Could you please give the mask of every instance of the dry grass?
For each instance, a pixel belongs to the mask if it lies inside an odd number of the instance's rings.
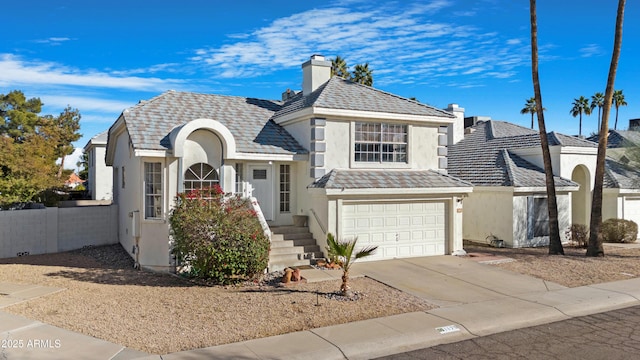
[[[565,256],[549,256],[547,247],[537,248],[522,248],[518,249],[506,248],[496,248],[469,243],[465,244],[465,250],[470,253],[488,253],[498,256],[510,258],[517,261],[494,264],[498,267],[550,281],[569,287],[575,287],[619,280],[623,280],[640,276],[640,248],[626,249],[604,245],[605,257],[595,258],[585,256],[586,249],[564,246]]]
[[[408,312],[430,310],[433,306],[419,299],[367,278],[353,280],[352,288],[363,295],[359,301],[345,301],[331,300],[323,296],[339,290],[339,281],[303,284],[290,288],[267,286],[226,287],[197,285],[175,276],[133,270],[130,257],[117,245],[64,253],[24,257],[0,260],[0,282],[21,283],[66,288],[61,292],[35,299],[3,309],[5,311],[147,352],[161,354],[270,336],[308,329]]]

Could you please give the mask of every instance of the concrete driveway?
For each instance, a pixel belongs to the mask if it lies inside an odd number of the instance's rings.
[[[498,268],[462,257],[450,256],[433,256],[357,263],[353,266],[354,272],[362,273],[369,277],[387,285],[421,298],[441,307],[445,307],[486,301],[515,296],[533,292],[541,292],[564,289],[565,286]]]

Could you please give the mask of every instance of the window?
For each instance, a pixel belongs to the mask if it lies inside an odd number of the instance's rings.
[[[290,169],[290,165],[280,165],[280,212],[290,212],[290,206],[291,184]]]
[[[199,163],[193,165],[185,172],[184,179],[184,191],[187,192],[198,189],[213,187],[214,185],[219,184],[219,179],[217,171],[211,166],[205,163]]]
[[[355,125],[355,162],[407,163],[407,126],[398,124],[374,123],[357,122]]]
[[[160,162],[152,163],[144,162],[144,189],[145,197],[145,219],[155,219],[162,218],[162,166]]]
[[[549,236],[549,221],[547,199],[546,197],[528,197],[528,227],[527,231],[529,240],[536,237]]]
[[[236,194],[242,194],[244,191],[244,181],[243,164],[241,163],[236,163],[235,166],[235,190]]]

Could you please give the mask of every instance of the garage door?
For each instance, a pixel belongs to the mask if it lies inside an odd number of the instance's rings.
[[[342,210],[342,234],[344,238],[358,237],[358,248],[375,244],[379,247],[375,255],[365,259],[375,260],[422,256],[445,255],[446,233],[446,207],[444,201],[423,201],[425,202],[361,203],[344,203]]]
[[[624,218],[636,222],[636,224],[640,225],[640,199],[626,199],[624,206],[625,206],[624,210],[625,210]],[[640,237],[640,231],[639,234]]]

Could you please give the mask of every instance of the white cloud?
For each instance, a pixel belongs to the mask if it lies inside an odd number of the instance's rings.
[[[64,168],[67,169],[73,170],[77,170],[77,166],[76,165],[77,163],[80,159],[83,153],[83,149],[81,148],[74,148],[74,150],[72,154],[65,157],[64,164]],[[55,163],[60,164],[61,160],[60,157]]]
[[[65,96],[45,94],[39,96],[42,102],[47,106],[59,108],[64,108],[69,105],[73,108],[79,109],[81,113],[86,112],[114,112],[118,114],[126,108],[135,105],[130,102],[87,97],[75,96]]]
[[[310,55],[319,53],[329,57],[340,55],[351,65],[368,61],[376,76],[376,85],[398,83],[408,77],[417,82],[431,78],[462,74],[470,78],[487,77],[503,78],[516,75],[514,68],[527,65],[529,61],[528,48],[515,38],[500,39],[501,33],[479,29],[471,18],[468,25],[446,20],[460,17],[442,11],[453,6],[450,1],[439,0],[422,4],[401,6],[391,3],[382,6],[360,3],[350,8],[339,6],[312,9],[274,20],[267,25],[245,34],[234,34],[228,38],[229,42],[223,46],[197,49],[190,60],[214,69],[216,76],[224,78],[255,77],[286,68],[295,68]],[[468,11],[465,16],[473,16]]]
[[[586,46],[582,47],[579,51],[582,57],[590,57],[600,55],[604,53],[598,44],[587,44]]]
[[[108,73],[91,70],[82,70],[71,68],[52,62],[31,61],[27,62],[12,54],[0,54],[0,86],[47,85],[76,86],[98,88],[111,88],[152,91],[175,84],[180,84],[182,81],[156,78],[146,78],[130,76],[119,76]]]

